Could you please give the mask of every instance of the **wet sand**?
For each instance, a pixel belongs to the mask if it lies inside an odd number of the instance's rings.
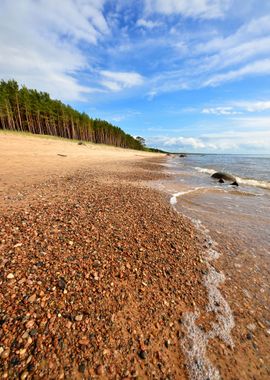
[[[15,149],[7,151],[8,161],[2,149],[1,168],[3,173],[2,180],[0,231],[1,248],[0,283],[1,328],[0,333],[0,378],[16,378],[73,379],[77,378],[124,379],[139,378],[150,379],[186,379],[188,375],[186,358],[183,354],[182,347],[185,331],[182,316],[196,307],[202,309],[206,307],[207,297],[205,288],[201,280],[207,266],[203,259],[201,245],[193,225],[169,206],[168,199],[158,192],[149,188],[146,182],[166,177],[158,163],[162,157],[132,151],[126,159],[116,154],[105,160],[107,148],[98,153],[100,158],[95,161],[94,154],[88,159],[84,158],[80,169],[80,158],[61,165],[63,157],[55,157],[63,143],[54,141],[51,156],[45,146],[51,141],[39,141],[35,136],[33,144],[36,150],[32,152],[32,141],[19,137],[14,137],[19,145],[25,141],[26,159],[20,150],[18,156]],[[66,150],[60,152],[70,154],[81,147],[65,141]],[[45,155],[49,161],[47,169]]]

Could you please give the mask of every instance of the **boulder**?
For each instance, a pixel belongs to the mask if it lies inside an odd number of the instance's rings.
[[[235,177],[234,177],[231,175],[227,173],[221,172],[217,172],[211,175],[213,176],[210,177],[217,179],[221,179],[225,181],[230,181],[234,182],[236,181]]]
[[[225,182],[221,177],[218,182],[220,183],[224,183]]]
[[[238,188],[239,185],[237,181],[233,181],[235,182],[231,183],[232,186],[237,186]]]

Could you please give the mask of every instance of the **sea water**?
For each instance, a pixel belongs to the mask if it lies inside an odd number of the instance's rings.
[[[237,300],[249,303],[254,320],[260,320],[266,329],[270,329],[269,312],[270,289],[269,285],[270,271],[270,155],[190,155],[183,157],[173,155],[169,157],[164,165],[171,179],[159,183],[158,187],[170,195],[170,202],[175,209],[188,217],[206,238],[210,244],[205,253],[205,259],[209,267],[209,273],[204,280],[208,293],[210,310],[215,297],[219,297],[224,310],[216,311],[221,318],[213,330],[206,333],[200,330],[196,323],[200,310],[185,316],[184,321],[187,333],[182,348],[187,355],[191,378],[198,379],[208,378],[213,380],[219,378],[219,373],[211,364],[207,357],[207,349],[209,340],[215,336],[227,341],[233,346],[233,329],[235,324],[233,312],[237,307]],[[233,186],[230,182],[220,183],[210,175],[219,171],[233,175],[240,186]],[[237,296],[233,299],[225,299],[220,290],[221,283],[226,283],[226,281],[234,284]],[[216,271],[214,261],[220,254],[223,256],[224,272]],[[215,249],[211,246],[214,241]],[[212,251],[215,255],[209,256]],[[198,359],[201,363],[198,368]]]

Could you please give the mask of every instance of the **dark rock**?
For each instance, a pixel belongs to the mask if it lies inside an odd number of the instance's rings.
[[[85,371],[86,366],[85,365],[84,363],[81,363],[78,368],[79,370],[79,372],[84,373]]]
[[[225,181],[234,181],[232,182],[236,181],[235,177],[234,177],[231,175],[227,173],[221,172],[217,172],[211,175],[213,176],[210,177],[217,179],[223,179]]]
[[[252,340],[253,338],[253,337],[252,333],[248,332],[246,336],[246,337],[248,340]]]
[[[38,262],[37,261],[35,265],[38,267],[44,267],[45,265],[45,263],[41,261]]]
[[[12,357],[10,361],[10,363],[12,366],[16,366],[20,364],[20,359],[17,357]]]
[[[181,154],[178,156],[182,158],[186,157],[186,154]]]
[[[78,145],[84,145],[84,144],[81,140],[80,142],[79,140]]]
[[[237,186],[238,188],[239,184],[236,182],[238,181],[234,181],[234,182],[230,184],[233,186]]]
[[[32,372],[33,371],[35,367],[34,365],[35,364],[29,363],[27,367],[27,371],[30,372]]]
[[[36,329],[32,329],[29,333],[30,336],[34,336],[38,334],[38,331]]]
[[[62,277],[61,277],[58,282],[58,286],[61,290],[65,290],[66,286],[66,282],[64,278]]]
[[[142,350],[141,349],[138,353],[138,356],[142,359],[146,359],[147,355],[146,351]]]
[[[221,177],[218,182],[220,183],[224,183],[225,182]]]

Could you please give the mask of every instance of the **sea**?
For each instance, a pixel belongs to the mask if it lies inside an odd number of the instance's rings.
[[[168,180],[160,181],[157,185],[158,189],[169,195],[170,203],[175,210],[186,216],[194,225],[200,234],[204,236],[206,243],[205,256],[209,269],[204,281],[209,296],[208,313],[216,313],[217,321],[212,330],[207,332],[201,331],[196,322],[202,312],[198,310],[185,316],[186,330],[187,334],[183,348],[186,352],[191,379],[209,379],[213,380],[221,378],[218,369],[214,367],[208,358],[207,354],[209,343],[215,337],[223,340],[225,344],[232,347],[238,344],[236,331],[242,331],[245,335],[249,327],[254,330],[249,332],[254,335],[258,326],[263,326],[263,336],[269,337],[270,333],[270,221],[270,155],[236,155],[188,154],[183,157],[179,155],[170,155],[163,164],[166,172],[170,175]],[[217,172],[232,174],[239,186],[232,185],[233,181],[227,181],[220,183],[211,175]],[[241,350],[236,350],[240,362],[245,360],[245,354],[241,360]]]

